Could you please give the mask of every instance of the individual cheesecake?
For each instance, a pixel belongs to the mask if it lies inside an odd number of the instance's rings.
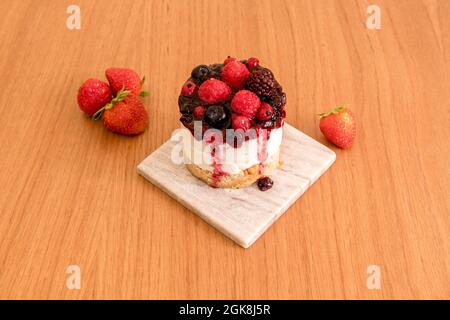
[[[199,65],[192,70],[191,77],[184,83],[178,101],[181,116],[180,121],[187,129],[183,141],[183,150],[184,162],[190,173],[214,188],[241,188],[249,186],[258,181],[258,185],[261,190],[268,190],[273,183],[270,177],[278,166],[280,146],[282,142],[286,100],[286,96],[270,69],[261,66],[256,58],[241,61],[228,57],[223,64]]]

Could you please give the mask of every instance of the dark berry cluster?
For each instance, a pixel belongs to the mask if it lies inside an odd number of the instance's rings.
[[[202,121],[204,129],[213,128],[226,130],[230,128],[247,130],[251,128],[261,128],[270,129],[282,126],[286,113],[284,109],[286,102],[286,95],[270,70],[259,65],[259,60],[255,58],[240,61],[229,56],[223,64],[199,65],[193,69],[190,77],[183,86],[178,100],[179,110],[182,115],[180,119],[184,126],[192,130],[194,126],[193,122],[197,120]]]

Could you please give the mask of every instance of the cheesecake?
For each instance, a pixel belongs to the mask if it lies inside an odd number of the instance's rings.
[[[183,144],[183,162],[191,174],[214,188],[245,188],[257,182],[258,187],[265,191],[273,185],[271,178],[280,163],[280,147],[282,143],[286,101],[286,95],[270,69],[261,66],[257,58],[243,60],[229,57],[222,63],[196,66],[192,71],[191,75],[183,85],[178,100],[180,120],[184,127]]]

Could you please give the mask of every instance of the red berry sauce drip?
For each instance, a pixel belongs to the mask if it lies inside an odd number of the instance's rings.
[[[268,141],[270,138],[271,129],[265,129],[265,131],[263,131],[257,130],[257,153],[259,164],[259,175],[263,175],[265,170],[265,166],[264,162],[267,160],[268,156],[267,149],[267,145]]]
[[[213,162],[212,161],[213,169],[213,170],[211,174],[212,176],[212,187],[216,188],[219,187],[219,184],[223,176],[228,176],[228,173],[224,172],[222,169],[222,156],[219,147],[222,143],[218,141],[216,143],[215,138],[214,136],[207,140],[207,143],[210,144],[211,150],[211,154],[210,152]]]

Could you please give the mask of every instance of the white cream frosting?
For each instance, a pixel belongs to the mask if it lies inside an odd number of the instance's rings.
[[[265,135],[261,134],[257,137],[243,142],[239,148],[235,148],[227,143],[221,143],[217,145],[211,144],[203,140],[196,140],[188,129],[183,129],[186,131],[183,135],[183,155],[185,163],[193,163],[205,170],[212,171],[215,169],[214,163],[221,163],[221,171],[228,174],[237,174],[253,166],[262,162],[269,161],[277,155],[282,141],[283,127],[272,129],[266,143],[265,141]],[[215,154],[213,157],[213,149],[215,148]]]

